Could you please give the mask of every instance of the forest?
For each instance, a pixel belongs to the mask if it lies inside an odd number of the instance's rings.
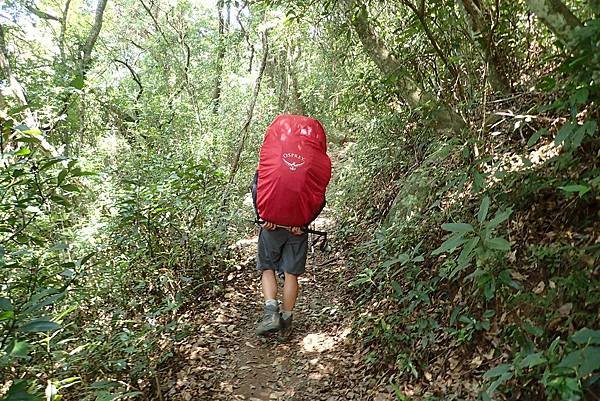
[[[221,400],[565,400],[600,400],[600,0],[573,0],[1,0],[0,19],[0,401]],[[310,251],[298,303],[293,337],[288,342],[257,338],[253,331],[262,303],[256,266],[256,227],[248,193],[267,126],[281,113],[318,118],[326,130],[333,171],[325,209],[316,223],[328,230],[329,246]]]

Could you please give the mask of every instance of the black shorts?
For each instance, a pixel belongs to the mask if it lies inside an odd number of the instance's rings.
[[[260,228],[258,243],[257,268],[260,270],[278,270],[295,275],[300,275],[305,272],[305,267],[307,256],[307,250],[308,234],[294,235],[286,229],[280,228],[270,231]]]

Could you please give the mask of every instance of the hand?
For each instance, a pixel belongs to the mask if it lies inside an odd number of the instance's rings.
[[[273,231],[274,230],[277,228],[276,224],[269,222],[265,221],[261,226],[263,228],[269,231]]]
[[[297,236],[303,234],[301,227],[292,227],[291,226],[290,231],[292,234]]]

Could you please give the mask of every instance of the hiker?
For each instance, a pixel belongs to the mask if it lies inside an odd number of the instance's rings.
[[[293,312],[298,292],[298,277],[305,272],[308,244],[308,225],[318,216],[325,204],[325,191],[331,177],[331,162],[326,152],[327,146],[325,131],[320,123],[315,119],[303,116],[291,115],[279,115],[267,129],[261,150],[259,163],[252,187],[253,202],[260,227],[257,251],[257,267],[261,273],[262,292],[265,300],[263,316],[256,329],[257,335],[262,335],[280,330],[284,336],[289,336],[292,330]],[[281,311],[277,299],[277,282],[276,271],[283,272],[284,278],[283,297]]]
[[[293,309],[296,302],[298,291],[298,277],[305,272],[305,266],[307,255],[308,234],[302,231],[301,227],[292,227],[286,228],[280,227],[270,222],[265,222],[261,227],[259,234],[257,258],[257,267],[261,272],[262,292],[265,300],[264,315],[256,330],[257,334],[262,335],[272,331],[281,330],[284,335],[289,335],[292,329]],[[284,275],[282,306],[280,310],[277,298],[277,282],[276,271],[281,271]]]

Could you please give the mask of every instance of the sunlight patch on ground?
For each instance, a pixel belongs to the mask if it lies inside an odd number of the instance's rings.
[[[333,350],[336,346],[346,338],[350,332],[350,328],[346,328],[340,335],[332,335],[325,333],[311,333],[305,336],[302,341],[303,352],[318,352],[320,353]]]

